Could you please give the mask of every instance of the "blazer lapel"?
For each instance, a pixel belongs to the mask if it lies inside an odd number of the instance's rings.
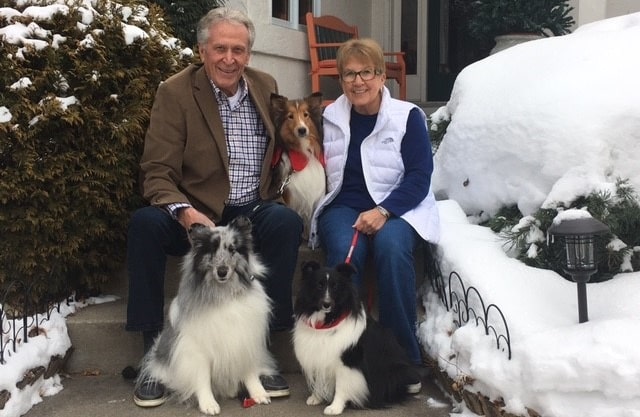
[[[222,161],[228,174],[229,171],[229,159],[224,130],[219,114],[219,110],[217,101],[214,95],[213,89],[203,67],[201,67],[195,74],[192,84],[194,98],[207,124],[211,134],[222,157]]]

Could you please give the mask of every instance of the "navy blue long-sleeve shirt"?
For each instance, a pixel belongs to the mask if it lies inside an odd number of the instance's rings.
[[[418,205],[427,195],[429,191],[433,164],[431,145],[427,129],[422,115],[418,109],[412,109],[407,120],[406,132],[402,141],[401,154],[405,170],[403,180],[380,205],[384,207],[394,215],[400,216]],[[340,191],[331,204],[349,206],[362,212],[377,206],[367,191],[363,172],[360,148],[363,140],[373,131],[378,115],[364,115],[357,113],[352,107],[350,125],[351,136],[345,170],[344,180]]]

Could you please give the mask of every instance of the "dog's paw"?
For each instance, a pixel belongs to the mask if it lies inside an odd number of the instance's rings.
[[[322,399],[321,399],[317,396],[314,394],[313,394],[309,396],[306,401],[306,404],[312,406],[318,405],[322,403]]]
[[[255,402],[257,404],[270,404],[271,402],[271,398],[265,391],[264,395],[258,395],[252,396],[252,398]]]
[[[335,402],[325,407],[325,408],[323,412],[325,415],[337,415],[341,414],[344,410],[345,406],[344,404],[336,404]]]
[[[208,400],[199,400],[199,408],[202,413],[209,415],[217,415],[219,414],[221,410],[220,406],[216,400],[212,398]]]

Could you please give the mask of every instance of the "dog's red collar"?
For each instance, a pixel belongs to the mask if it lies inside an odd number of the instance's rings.
[[[315,329],[329,329],[333,328],[337,326],[348,317],[350,313],[348,311],[336,319],[331,322],[327,323],[323,322],[317,322],[313,323],[307,320],[307,324],[311,327]]]
[[[304,153],[294,150],[286,151],[288,155],[292,165],[292,170],[296,172],[300,172],[305,168],[309,161],[307,157]],[[278,147],[274,152],[271,164],[272,168],[276,167],[280,160],[284,151],[283,148]],[[325,166],[324,155],[321,153],[318,158],[323,167]]]

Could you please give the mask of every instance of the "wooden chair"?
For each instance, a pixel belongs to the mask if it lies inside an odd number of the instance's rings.
[[[339,46],[346,41],[353,38],[358,38],[358,26],[351,26],[335,16],[327,15],[315,17],[310,11],[306,15],[306,22],[310,55],[311,69],[312,92],[320,91],[320,77],[327,77],[338,78],[339,74],[336,64],[336,53]],[[386,73],[387,79],[392,79],[397,81],[399,85],[399,98],[406,101],[406,69],[404,57],[404,52],[384,52],[385,57],[392,59],[386,61]],[[332,100],[325,100],[326,105]]]

